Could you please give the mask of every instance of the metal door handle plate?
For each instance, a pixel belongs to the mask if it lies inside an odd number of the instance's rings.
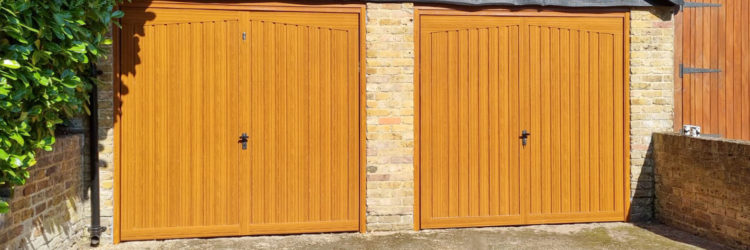
[[[239,137],[239,139],[238,143],[241,143],[242,145],[242,150],[246,150],[247,148],[247,144],[249,136],[245,133],[241,133],[243,134]]]
[[[522,145],[525,146],[527,145],[528,139],[528,137],[532,134],[527,131],[528,130],[523,130],[521,136],[518,138],[522,139]]]

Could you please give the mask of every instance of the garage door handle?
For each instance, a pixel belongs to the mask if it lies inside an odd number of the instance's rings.
[[[521,136],[518,138],[522,139],[522,145],[525,146],[527,145],[528,137],[532,134],[526,131],[528,130],[523,130]]]
[[[247,144],[249,136],[245,133],[241,133],[243,134],[239,137],[239,139],[238,143],[241,143],[242,145],[242,149],[245,150],[247,149]]]

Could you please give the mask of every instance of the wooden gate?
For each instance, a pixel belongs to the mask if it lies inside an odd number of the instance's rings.
[[[621,221],[625,219],[627,172],[627,150],[625,70],[625,13],[581,14],[559,13],[528,15],[489,11],[469,12],[420,9],[419,21],[418,144],[418,197],[419,228],[430,228],[605,221]]]
[[[701,126],[703,134],[716,134],[732,139],[750,140],[750,57],[746,56],[750,51],[750,2],[733,0],[687,0],[685,6],[676,17],[676,46],[675,99],[675,130],[680,130],[682,126],[688,124]]]
[[[361,98],[360,7],[336,8],[328,5],[325,13],[303,6],[261,6],[250,4],[219,6],[229,10],[218,10],[216,5],[166,3],[122,8],[126,12],[118,46],[119,81],[117,85],[116,160],[116,240],[127,240],[314,232],[357,231],[361,225],[363,182],[360,169],[363,154]],[[257,8],[272,11],[252,11]]]

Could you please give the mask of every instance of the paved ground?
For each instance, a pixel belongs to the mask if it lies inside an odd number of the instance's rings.
[[[109,249],[283,249],[386,249],[390,250],[403,249],[583,249],[722,249],[722,246],[702,238],[663,225],[655,224],[636,225],[625,223],[595,223],[591,224],[561,225],[550,225],[462,229],[424,230],[419,232],[371,233],[363,234],[353,233],[296,235],[292,236],[263,236],[205,239],[194,239],[159,241],[133,242],[122,243]]]

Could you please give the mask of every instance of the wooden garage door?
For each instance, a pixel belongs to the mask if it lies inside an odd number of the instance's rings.
[[[241,227],[240,185],[244,184],[239,175],[247,165],[240,161],[240,149],[237,145],[237,137],[240,130],[238,117],[241,113],[238,105],[240,84],[239,69],[241,40],[237,36],[240,31],[240,13],[223,11],[156,10],[144,11],[126,10],[128,17],[123,20],[121,58],[120,112],[118,122],[120,127],[121,219],[122,239],[139,239],[240,234]]]
[[[118,134],[119,208],[119,232],[122,240],[312,232],[357,231],[359,226],[360,170],[359,14],[350,13],[272,12],[146,8],[125,8],[120,47],[120,78],[117,121]],[[241,137],[244,133],[248,139],[244,148]]]
[[[624,220],[625,180],[625,112],[624,55],[623,23],[621,18],[527,18],[527,31],[522,66],[524,71],[521,85],[523,89],[522,111],[525,115],[522,127],[532,133],[527,146],[522,151],[522,168],[528,169],[528,206],[527,223],[589,222],[594,221]]]
[[[438,16],[440,17],[422,17],[420,56],[420,149],[422,227],[441,227],[455,225],[522,224],[518,136],[519,120],[518,92],[519,70],[519,38],[521,34],[521,18],[473,17]]]
[[[419,157],[420,227],[430,228],[624,220],[625,182],[625,106],[623,17],[516,17],[445,15],[422,15],[420,19],[419,54]],[[521,137],[524,130],[530,133],[525,146]]]
[[[359,96],[358,66],[359,54],[359,20],[357,14],[285,13],[253,12],[248,23],[249,31],[247,37],[250,48],[250,102],[244,102],[242,110],[250,110],[250,122],[252,177],[250,208],[252,207],[250,222],[252,232],[282,233],[301,232],[357,231],[359,223]]]

